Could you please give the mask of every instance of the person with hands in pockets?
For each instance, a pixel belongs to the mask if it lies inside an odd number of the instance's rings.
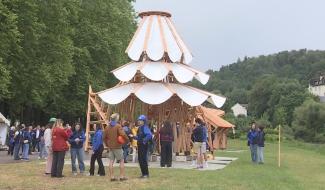
[[[149,177],[148,162],[147,154],[148,150],[148,144],[152,139],[152,134],[147,124],[147,118],[145,115],[141,115],[138,117],[137,124],[139,127],[136,136],[132,136],[136,141],[137,139],[138,153],[138,158],[141,171],[142,175],[141,174],[140,178],[147,178]]]

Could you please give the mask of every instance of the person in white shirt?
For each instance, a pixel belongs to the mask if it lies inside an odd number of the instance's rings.
[[[45,150],[47,154],[47,159],[45,173],[46,175],[50,175],[51,173],[52,161],[53,157],[52,148],[52,127],[54,123],[56,120],[56,118],[51,118],[48,125],[47,124],[46,129],[44,133],[45,149]]]

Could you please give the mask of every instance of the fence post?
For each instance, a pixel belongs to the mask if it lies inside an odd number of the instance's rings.
[[[278,135],[278,166],[280,169],[281,163],[281,125],[279,125],[278,130],[279,130]]]

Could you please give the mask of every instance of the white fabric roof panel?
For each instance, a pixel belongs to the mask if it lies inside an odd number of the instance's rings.
[[[143,83],[141,87],[135,92],[135,95],[142,101],[148,104],[154,105],[156,104],[160,104],[168,100],[173,94],[164,84],[160,83]]]
[[[172,62],[182,62],[188,64],[192,61],[193,56],[177,32],[176,29],[170,19],[165,16],[159,15],[151,15],[147,16],[144,16],[126,51],[130,59],[134,61],[138,61],[143,53],[146,53],[151,60],[156,61],[163,59],[166,53]]]
[[[104,91],[98,93],[99,97],[104,101],[107,103],[112,105],[117,104],[121,102],[127,98],[134,90],[135,86],[135,84],[131,83],[129,84],[123,85],[111,88]]]
[[[171,83],[159,83],[149,82],[147,83],[130,83],[123,85],[117,86],[113,88],[97,93],[102,100],[109,104],[117,104],[121,102],[127,98],[131,94],[135,94],[135,96],[145,103],[153,105],[162,103],[166,101],[174,94],[175,94],[186,103],[191,106],[197,106],[202,104],[206,100],[220,108],[224,103],[227,98],[220,96],[207,92],[188,86],[179,84]]]
[[[167,76],[169,72],[172,72],[177,80],[181,83],[186,83],[194,79],[192,78],[194,77],[203,84],[207,83],[209,79],[209,75],[203,72],[194,69],[186,65],[178,63],[156,62],[132,62],[128,64],[116,69],[112,72],[115,76],[115,77],[121,81],[126,82],[130,81],[133,78],[137,71],[139,71],[146,77],[151,80],[156,81],[161,81]]]

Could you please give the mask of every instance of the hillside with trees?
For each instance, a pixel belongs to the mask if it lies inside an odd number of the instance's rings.
[[[249,58],[245,57],[244,59],[230,65],[224,66],[218,71],[209,70],[210,79],[206,86],[200,86],[198,82],[193,82],[197,86],[213,92],[223,94],[228,98],[226,103],[222,108],[228,113],[227,118],[236,124],[240,131],[244,131],[249,125],[251,121],[255,120],[264,125],[273,128],[280,124],[287,127],[288,132],[298,138],[302,138],[309,141],[325,142],[325,124],[324,120],[325,116],[324,112],[325,108],[324,104],[318,102],[318,98],[309,94],[307,89],[310,79],[319,76],[320,73],[325,71],[325,51],[313,51],[304,49],[297,51],[285,51],[272,55]],[[231,114],[231,108],[235,103],[248,104],[248,118],[234,118]],[[305,137],[303,131],[308,131],[313,130],[309,137]],[[317,120],[311,129],[310,120]],[[315,115],[310,116],[311,112]],[[307,117],[315,117],[313,119]]]

